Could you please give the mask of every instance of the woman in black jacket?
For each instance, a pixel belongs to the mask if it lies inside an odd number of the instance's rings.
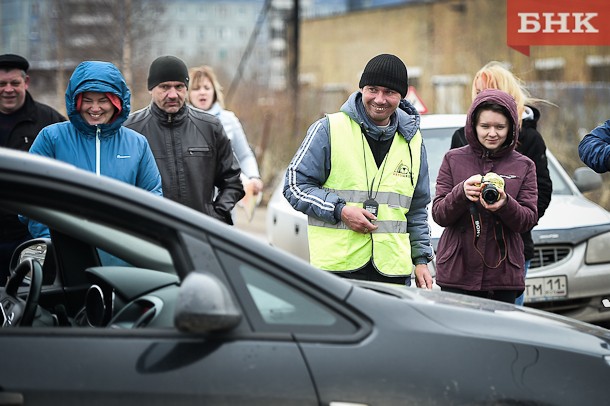
[[[480,69],[475,75],[472,86],[472,100],[483,90],[491,88],[505,91],[515,99],[519,116],[521,120],[519,136],[516,151],[528,157],[535,163],[537,179],[538,195],[537,203],[538,217],[542,217],[550,202],[552,193],[552,183],[548,169],[545,141],[537,130],[537,124],[540,117],[540,111],[532,105],[545,100],[532,98],[524,86],[523,82],[499,62],[492,61]],[[525,269],[524,279],[534,254],[534,245],[531,230],[521,234],[524,243]],[[451,149],[467,145],[463,127],[454,132],[451,143]],[[515,302],[522,305],[524,298],[522,294]]]

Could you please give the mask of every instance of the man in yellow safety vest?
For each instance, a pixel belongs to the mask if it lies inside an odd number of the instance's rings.
[[[284,187],[284,195],[294,208],[308,215],[308,232],[311,264],[344,277],[410,285],[413,269],[417,287],[431,289],[432,279],[427,265],[433,256],[428,223],[427,206],[431,200],[426,152],[419,129],[420,116],[415,108],[405,98],[408,87],[408,77],[406,65],[396,55],[383,54],[373,57],[367,64],[359,82],[360,90],[353,93],[337,113],[327,115],[311,125],[304,140],[288,167]]]

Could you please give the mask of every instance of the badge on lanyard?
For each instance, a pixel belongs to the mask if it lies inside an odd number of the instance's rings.
[[[363,204],[363,208],[372,214],[376,216],[378,212],[379,204],[376,200],[372,199],[367,199]]]

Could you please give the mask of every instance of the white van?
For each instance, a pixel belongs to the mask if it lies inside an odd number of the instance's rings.
[[[601,176],[586,167],[578,168],[571,179],[551,152],[547,151],[549,170],[553,184],[553,194],[549,207],[532,232],[535,248],[535,255],[528,273],[526,283],[525,302],[528,306],[550,311],[588,322],[610,321],[610,213],[584,197],[581,193],[601,187]],[[305,215],[293,209],[282,195],[283,177],[268,203],[266,231],[268,240],[271,244],[308,260],[307,219]],[[436,115],[422,115],[420,126],[428,155],[430,171],[431,190],[434,194],[436,178],[445,152],[449,149],[454,131],[465,125],[466,115],[460,114]],[[432,242],[435,249],[443,229],[433,222],[430,215]]]

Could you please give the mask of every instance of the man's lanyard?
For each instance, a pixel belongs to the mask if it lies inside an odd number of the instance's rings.
[[[375,199],[378,193],[380,186],[381,181],[387,160],[388,152],[384,158],[382,167],[379,176],[377,188],[373,196],[374,183],[376,175],[372,179],[369,186],[368,176],[368,172],[365,147],[364,133],[361,132],[362,138],[363,157],[365,169],[366,182],[367,186],[367,192],[368,198],[363,204],[363,208],[376,216],[377,216],[379,204]]]

